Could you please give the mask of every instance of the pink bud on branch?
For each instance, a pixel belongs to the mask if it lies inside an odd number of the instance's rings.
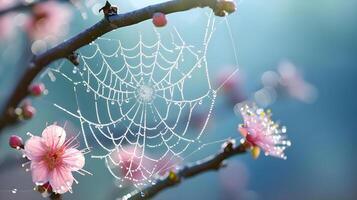
[[[34,96],[42,96],[40,95],[44,94],[45,90],[45,87],[43,83],[38,83],[40,84],[35,84],[31,86],[29,90],[30,90],[30,93]]]
[[[153,19],[152,20],[153,24],[157,27],[164,27],[167,23],[166,15],[164,13],[158,12],[159,13],[156,13],[153,15]]]
[[[12,135],[11,137],[10,135],[9,142],[10,147],[14,148],[15,149],[23,149],[24,147],[23,141],[21,137],[16,135]]]
[[[31,119],[36,113],[36,109],[30,104],[27,103],[23,105],[22,108],[22,115],[23,119]]]

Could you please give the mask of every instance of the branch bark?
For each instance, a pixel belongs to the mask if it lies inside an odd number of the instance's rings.
[[[157,181],[155,185],[150,186],[146,188],[141,191],[135,191],[122,197],[123,200],[141,200],[148,199],[156,195],[160,192],[166,189],[174,186],[180,183],[181,180],[193,177],[197,175],[205,173],[205,172],[218,170],[223,166],[223,161],[224,161],[231,157],[245,153],[249,145],[245,143],[238,146],[234,146],[234,142],[231,141],[226,142],[222,151],[217,154],[196,162],[183,168],[176,172],[171,172],[164,178]]]
[[[34,56],[17,84],[15,89],[8,100],[0,116],[0,131],[6,126],[17,122],[17,116],[13,114],[15,109],[28,94],[28,88],[31,83],[42,70],[48,65],[54,61],[64,58],[72,54],[77,50],[95,40],[99,37],[115,29],[128,26],[133,25],[152,18],[153,14],[157,12],[161,12],[167,14],[184,11],[194,8],[199,8],[208,7],[212,9],[216,15],[221,16],[235,12],[235,5],[233,1],[227,0],[173,0],[145,7],[141,9],[123,14],[114,15],[100,21],[91,27],[68,40],[37,56]]]

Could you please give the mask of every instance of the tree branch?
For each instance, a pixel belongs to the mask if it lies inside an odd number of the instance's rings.
[[[146,188],[141,191],[135,191],[122,197],[123,200],[141,200],[148,199],[156,195],[160,192],[166,189],[174,186],[180,183],[184,179],[190,178],[195,176],[209,171],[218,170],[223,166],[223,161],[224,161],[231,157],[245,153],[249,146],[247,143],[241,144],[238,146],[234,146],[234,141],[230,140],[225,143],[222,151],[217,154],[196,162],[183,168],[176,172],[171,172],[164,178],[157,181],[155,185],[152,185]]]
[[[67,57],[80,48],[88,44],[104,34],[121,27],[133,25],[152,18],[153,14],[157,12],[161,12],[166,14],[184,11],[194,8],[202,7],[208,7],[212,9],[216,15],[221,16],[235,12],[235,5],[233,1],[229,0],[172,0],[167,2],[161,3],[123,14],[114,15],[102,20],[86,30],[66,41],[33,58],[17,84],[15,89],[8,100],[0,116],[0,130],[6,126],[17,122],[17,117],[14,113],[14,110],[28,94],[28,87],[38,74],[48,65],[54,61]]]

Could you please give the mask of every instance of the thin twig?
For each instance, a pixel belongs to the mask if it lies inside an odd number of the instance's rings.
[[[148,187],[140,191],[135,191],[122,197],[123,200],[141,200],[148,199],[156,195],[160,192],[166,189],[174,186],[180,183],[182,180],[193,177],[199,174],[214,170],[218,170],[223,166],[223,161],[224,161],[231,157],[245,153],[249,145],[245,143],[238,146],[234,146],[234,142],[228,140],[225,145],[222,151],[217,154],[196,162],[181,169],[176,172],[170,172],[165,178],[158,180],[155,184]]]
[[[61,194],[51,193],[51,195],[49,197],[50,200],[62,200],[62,195]]]
[[[221,16],[234,12],[235,8],[234,2],[227,0],[173,0],[145,7],[141,9],[126,13],[112,16],[102,20],[86,30],[66,41],[33,58],[17,84],[15,89],[5,105],[4,109],[0,111],[0,130],[6,126],[13,124],[17,122],[17,117],[14,113],[14,109],[19,105],[28,94],[28,88],[31,83],[42,70],[51,63],[59,59],[65,58],[67,57],[80,48],[90,43],[106,33],[107,33],[118,28],[133,25],[152,18],[153,14],[157,12],[161,12],[166,14],[184,11],[194,8],[202,7],[208,7],[212,9],[216,15]]]

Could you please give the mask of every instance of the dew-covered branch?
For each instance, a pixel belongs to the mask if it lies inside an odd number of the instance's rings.
[[[218,170],[224,166],[223,162],[231,157],[245,153],[250,147],[248,143],[244,143],[236,146],[234,140],[230,140],[223,144],[221,151],[215,155],[210,156],[205,159],[197,161],[197,162],[187,165],[175,172],[171,171],[168,175],[154,182],[154,184],[140,191],[137,190],[122,197],[123,200],[139,200],[148,199],[156,195],[160,192],[164,190],[179,184],[179,183],[185,179],[193,177],[197,175],[202,174],[209,171]]]

